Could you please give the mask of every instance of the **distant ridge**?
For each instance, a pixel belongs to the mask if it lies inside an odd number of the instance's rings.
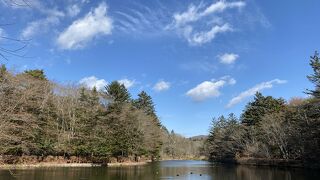
[[[195,141],[200,141],[205,140],[209,137],[206,135],[199,135],[191,137],[188,139]]]

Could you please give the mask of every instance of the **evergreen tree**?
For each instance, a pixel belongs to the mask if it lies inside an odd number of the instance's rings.
[[[151,96],[150,96],[144,91],[142,91],[142,92],[138,94],[138,99],[134,101],[134,103],[135,107],[142,110],[148,115],[155,116],[155,111],[154,104],[152,100]]]
[[[106,91],[106,95],[110,97],[115,103],[120,103],[129,102],[131,97],[128,91],[123,84],[118,83],[120,82],[114,81],[113,82],[105,87]]]
[[[307,90],[307,94],[309,94],[316,98],[320,98],[320,66],[319,53],[316,51],[314,55],[315,56],[311,56],[310,63],[309,63],[312,68],[314,73],[306,77],[315,85],[315,90]]]
[[[34,70],[26,70],[24,73],[33,77],[37,79],[43,80],[47,80],[45,74],[43,70],[36,69]]]
[[[133,103],[135,107],[143,111],[147,115],[152,117],[159,127],[161,127],[161,123],[157,116],[155,111],[155,107],[152,98],[144,91],[142,91],[142,92],[138,94],[138,99],[134,100],[134,102]]]
[[[243,113],[241,116],[242,123],[249,126],[254,125],[261,121],[262,117],[266,115],[267,114],[279,112],[285,109],[285,102],[282,98],[276,99],[271,96],[264,96],[259,92],[257,92],[253,101],[247,104]]]
[[[1,82],[4,76],[7,71],[6,67],[3,63],[0,68],[0,82]]]
[[[86,91],[83,87],[80,91],[79,104],[76,115],[77,115],[78,122],[77,125],[77,129],[78,129],[75,141],[76,149],[76,153],[79,155],[93,155],[95,147],[94,143],[96,139],[95,138],[95,128],[98,122],[99,110],[99,99],[97,90],[94,87],[93,90]]]

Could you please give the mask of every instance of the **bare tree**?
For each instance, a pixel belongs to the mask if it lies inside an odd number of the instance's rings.
[[[29,44],[30,40],[10,37],[5,34],[0,32],[0,57],[5,60],[8,60],[11,56],[25,58],[27,57],[24,50]],[[0,3],[2,3],[10,7],[30,8],[32,8],[31,4],[26,0],[0,0]],[[0,30],[6,28],[4,27],[10,26],[16,24],[13,22],[6,22],[4,23],[0,22]]]

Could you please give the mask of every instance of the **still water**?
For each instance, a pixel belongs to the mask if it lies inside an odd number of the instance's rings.
[[[315,180],[320,179],[320,174],[318,171],[312,170],[277,168],[268,167],[240,166],[229,166],[218,164],[214,164],[204,161],[162,161],[140,166],[124,167],[93,167],[89,168],[81,167],[73,167],[67,168],[63,167],[57,168],[42,168],[19,170],[11,170],[15,177],[13,177],[8,170],[0,170],[0,180],[128,180],[150,180],[154,179],[187,180],[310,180]]]

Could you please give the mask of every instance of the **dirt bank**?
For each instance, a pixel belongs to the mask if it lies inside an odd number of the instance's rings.
[[[0,156],[0,168],[6,169],[19,168],[25,168],[48,167],[85,167],[108,166],[129,166],[142,165],[146,164],[152,160],[146,157],[107,157],[84,157],[72,156],[68,157],[60,156]]]

